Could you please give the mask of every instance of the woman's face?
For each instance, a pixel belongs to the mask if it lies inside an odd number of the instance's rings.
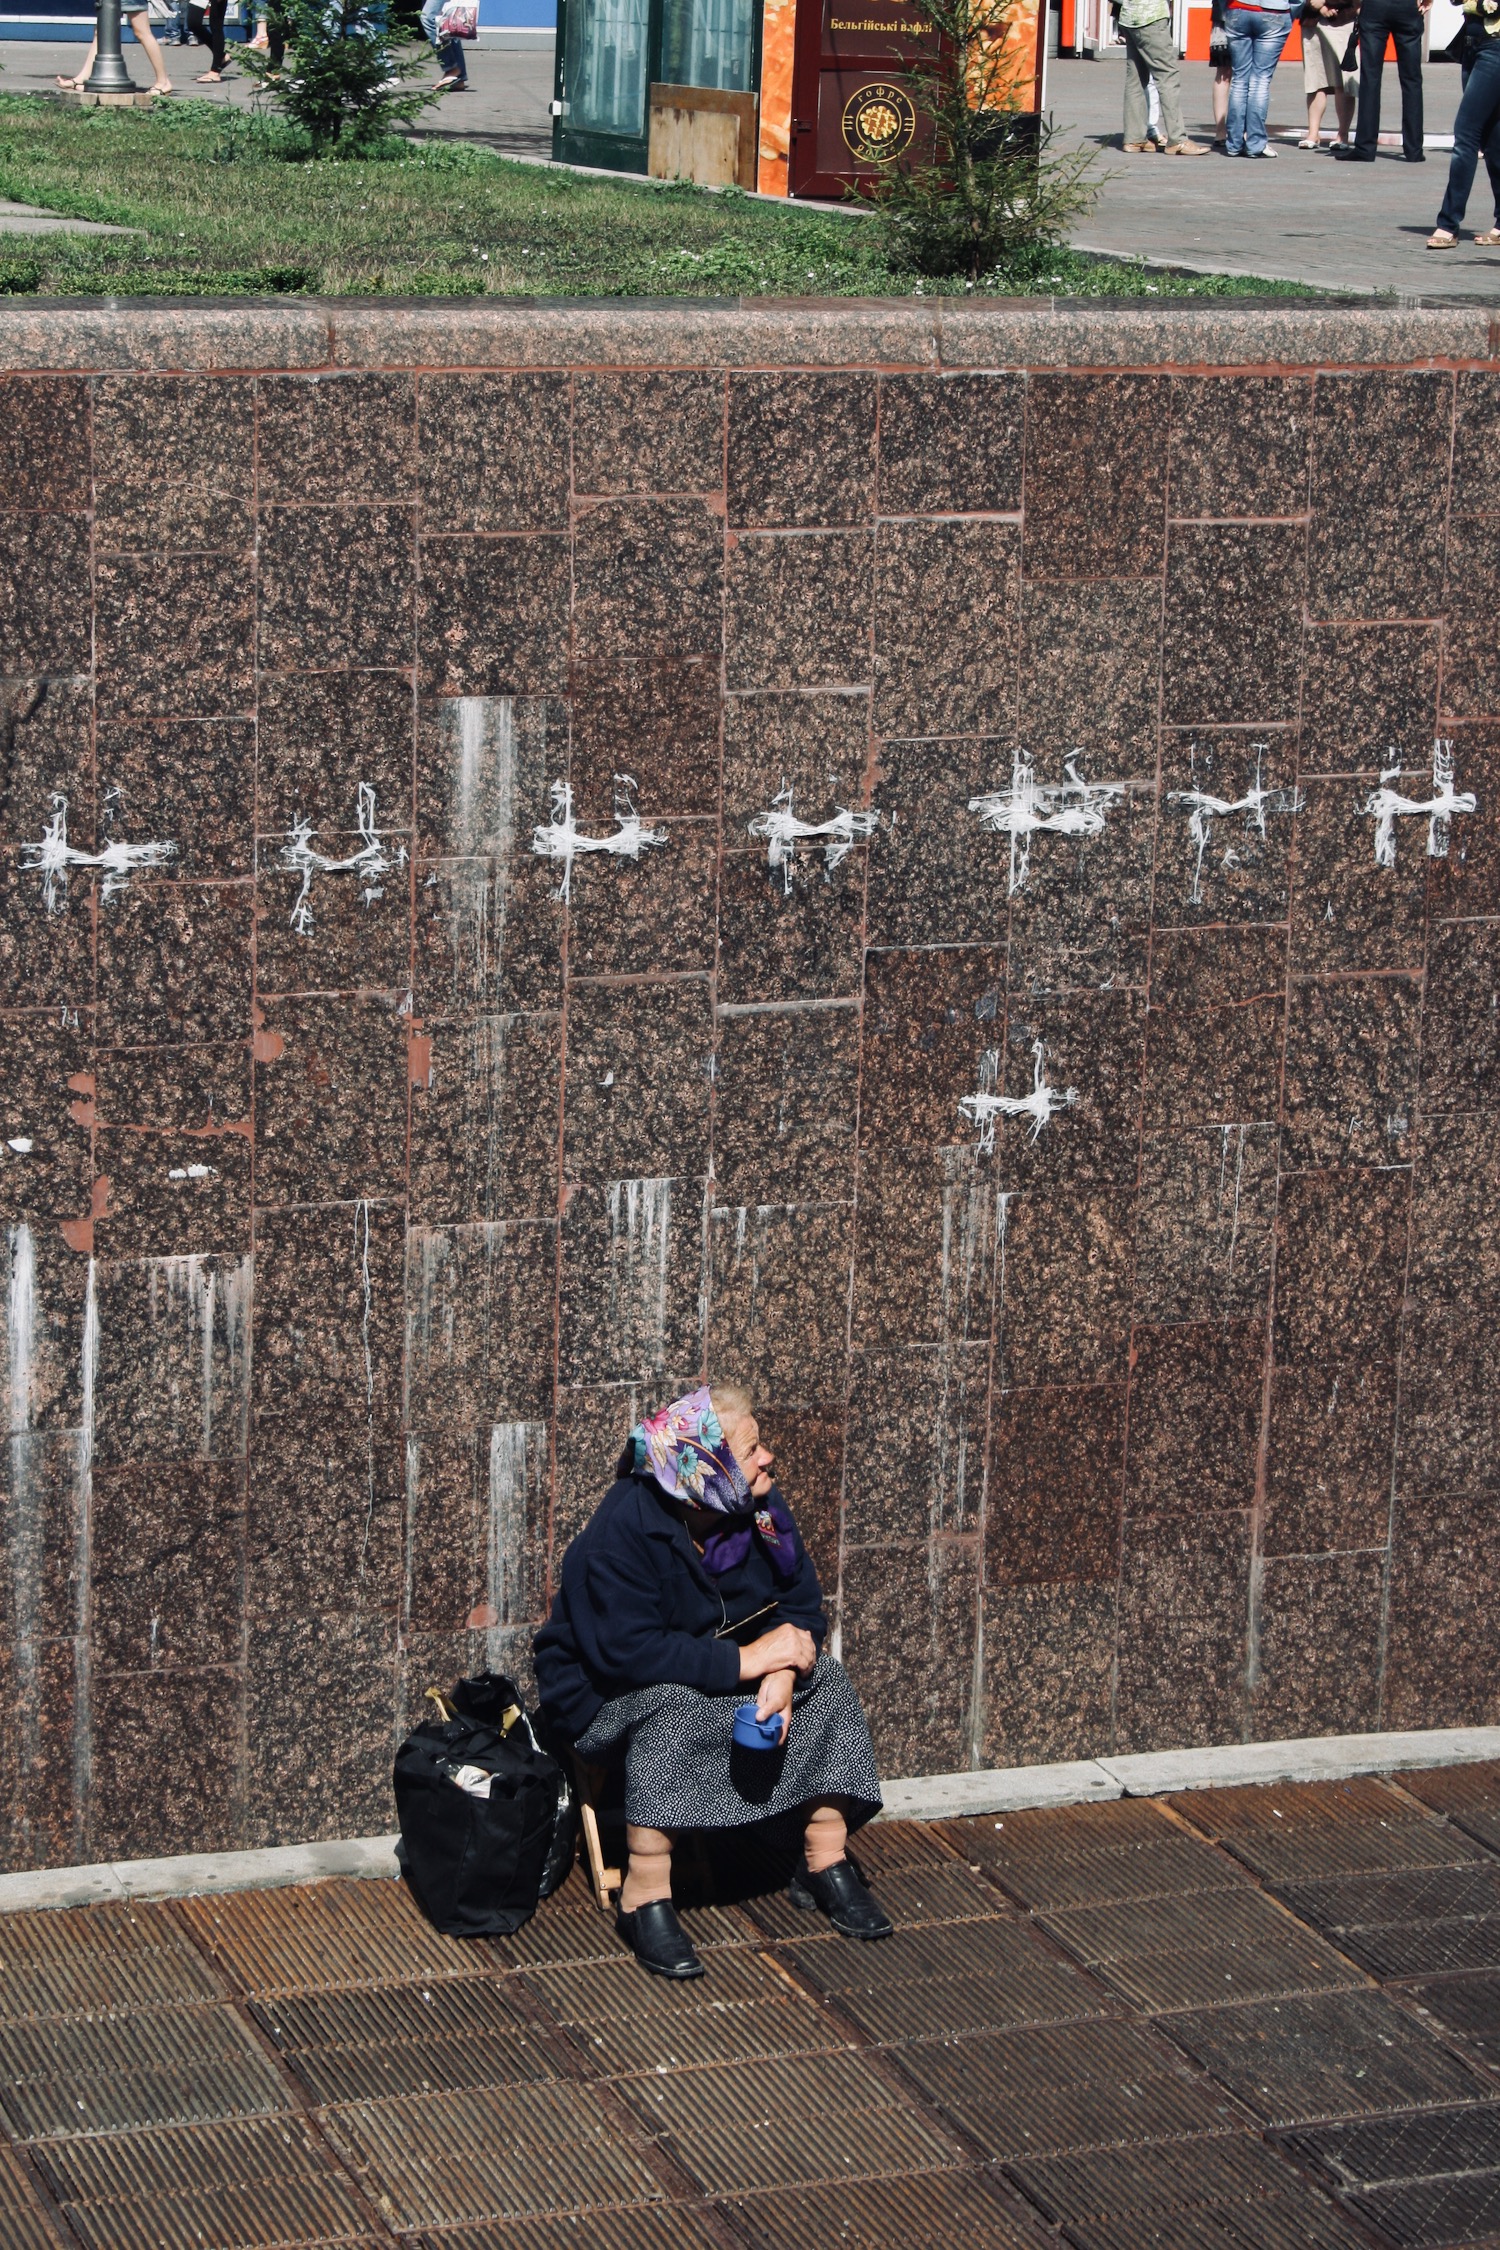
[[[725,1439],[748,1483],[752,1497],[760,1499],[771,1489],[774,1455],[761,1441],[757,1421],[753,1415],[746,1414],[724,1425]]]

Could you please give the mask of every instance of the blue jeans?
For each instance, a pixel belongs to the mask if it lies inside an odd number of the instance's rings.
[[[1226,154],[1260,156],[1267,146],[1266,124],[1273,73],[1290,33],[1292,18],[1289,11],[1231,6],[1225,11],[1232,72],[1226,127]]]
[[[1495,198],[1496,218],[1500,225],[1500,36],[1488,37],[1466,74],[1462,96],[1454,124],[1454,144],[1447,187],[1437,225],[1456,235],[1464,216],[1479,156],[1483,153]]]
[[[466,82],[466,64],[462,42],[456,39],[449,39],[440,46],[436,34],[438,20],[446,0],[425,0],[421,10],[422,26],[444,72],[453,74],[461,83]]]

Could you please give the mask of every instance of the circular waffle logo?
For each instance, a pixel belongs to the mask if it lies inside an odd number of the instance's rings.
[[[883,81],[862,86],[846,102],[842,116],[842,132],[846,145],[858,161],[885,165],[904,153],[913,141],[916,119],[913,104],[903,88]]]

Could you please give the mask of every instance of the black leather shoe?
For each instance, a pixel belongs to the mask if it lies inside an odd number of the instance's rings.
[[[1361,151],[1354,147],[1335,145],[1333,154],[1336,161],[1375,162],[1374,152]]]
[[[687,1980],[704,1976],[704,1967],[680,1923],[671,1900],[650,1901],[631,1913],[617,1912],[616,1927],[643,1967],[650,1973],[675,1980]]]
[[[825,1914],[839,1934],[869,1942],[893,1935],[893,1924],[872,1896],[854,1865],[847,1858],[816,1874],[808,1870],[804,1856],[799,1862],[789,1886],[789,1896],[794,1906],[804,1910],[817,1909]]]

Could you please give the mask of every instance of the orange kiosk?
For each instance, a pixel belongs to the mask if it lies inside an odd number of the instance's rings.
[[[920,0],[764,0],[760,65],[758,184],[761,194],[838,198],[861,180],[872,179],[909,148],[917,130],[916,112],[905,82],[908,71],[929,54],[933,26]],[[1039,113],[1044,95],[1046,16],[1041,0],[1006,0],[999,36],[1015,58],[1011,81],[1020,110]]]

